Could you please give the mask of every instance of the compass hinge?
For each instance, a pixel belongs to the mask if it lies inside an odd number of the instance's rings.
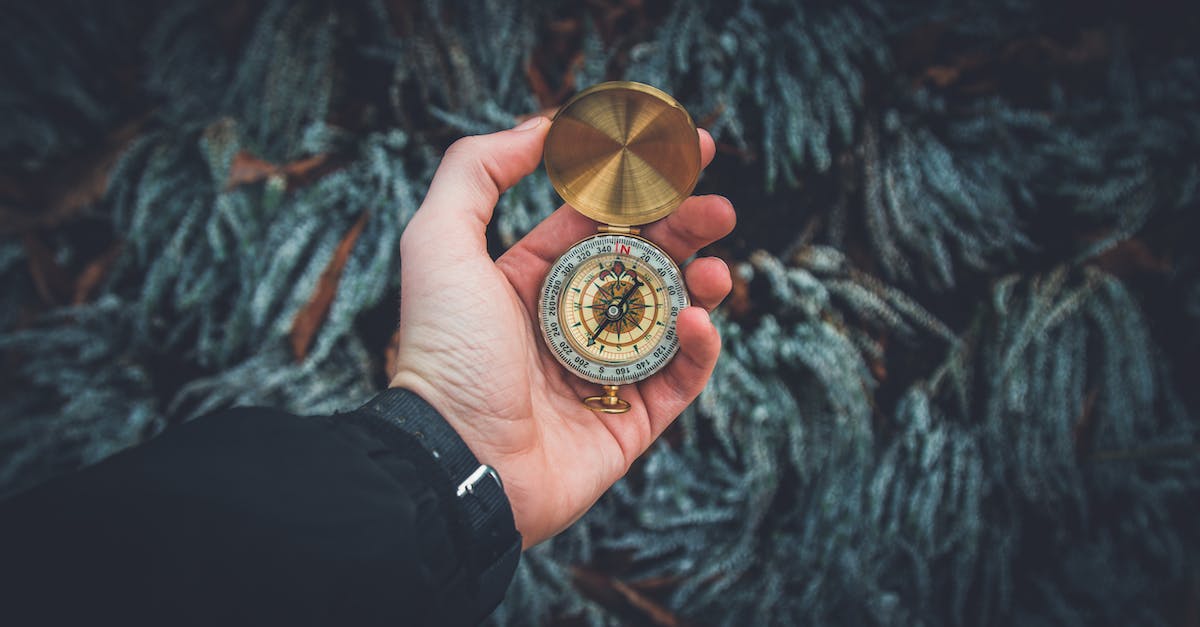
[[[598,228],[598,232],[603,233],[623,234],[632,235],[638,235],[641,230],[635,227],[625,226],[601,225]]]

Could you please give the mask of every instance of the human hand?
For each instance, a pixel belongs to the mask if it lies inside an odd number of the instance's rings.
[[[390,385],[415,391],[443,415],[480,461],[499,472],[526,549],[557,533],[584,514],[704,388],[720,352],[720,339],[707,314],[728,294],[732,283],[727,266],[718,258],[698,258],[683,271],[693,304],[676,318],[680,351],[665,369],[638,384],[622,387],[621,396],[632,404],[626,414],[601,414],[585,408],[579,399],[597,393],[597,388],[563,369],[543,343],[536,318],[538,291],[552,263],[575,242],[596,232],[597,224],[564,205],[494,262],[488,255],[485,232],[500,194],[538,167],[550,121],[539,116],[512,130],[460,139],[447,150],[423,203],[401,238],[402,288],[397,367]],[[690,197],[672,215],[644,228],[643,234],[680,262],[731,231],[736,219],[730,202],[719,196]],[[706,166],[714,156],[714,143],[706,131],[699,131],[702,162]]]

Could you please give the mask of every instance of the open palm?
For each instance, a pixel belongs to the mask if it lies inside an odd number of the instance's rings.
[[[603,414],[586,409],[579,400],[599,390],[560,366],[543,343],[537,321],[537,292],[552,263],[573,243],[596,232],[596,224],[564,205],[495,262],[488,256],[485,232],[500,194],[538,167],[549,120],[536,118],[517,129],[459,140],[447,151],[422,206],[405,231],[401,243],[402,283],[399,352],[392,386],[413,390],[435,407],[452,425],[479,460],[498,470],[527,548],[553,535],[581,516],[703,389],[719,354],[720,340],[706,313],[730,291],[730,275],[724,263],[716,258],[697,259],[684,270],[693,305],[678,315],[679,354],[664,370],[637,385],[623,387],[621,395],[633,405],[627,414]],[[691,197],[671,216],[645,228],[644,234],[680,262],[734,228],[733,207],[723,197]],[[702,162],[707,165],[714,155],[712,138],[700,131]]]

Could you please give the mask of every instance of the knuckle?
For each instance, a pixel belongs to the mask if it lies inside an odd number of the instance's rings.
[[[478,146],[480,142],[478,136],[465,136],[453,142],[446,150],[443,156],[443,161],[455,161],[465,159],[470,159],[471,155],[478,151]]]
[[[498,171],[498,163],[495,155],[490,152],[488,143],[483,136],[467,136],[457,140],[448,147],[443,157],[443,164],[447,165],[458,173],[462,183],[483,200],[492,200],[500,191],[493,173]]]
[[[404,257],[413,250],[413,246],[420,240],[421,222],[419,214],[410,220],[401,233],[399,244],[400,256]]]
[[[399,243],[399,252],[401,259],[407,256],[411,250],[411,237],[409,233],[410,229],[406,228],[401,235]]]

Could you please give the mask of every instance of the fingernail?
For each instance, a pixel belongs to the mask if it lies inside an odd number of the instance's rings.
[[[510,129],[516,131],[524,131],[534,129],[541,125],[543,118],[540,116],[535,116]]]

